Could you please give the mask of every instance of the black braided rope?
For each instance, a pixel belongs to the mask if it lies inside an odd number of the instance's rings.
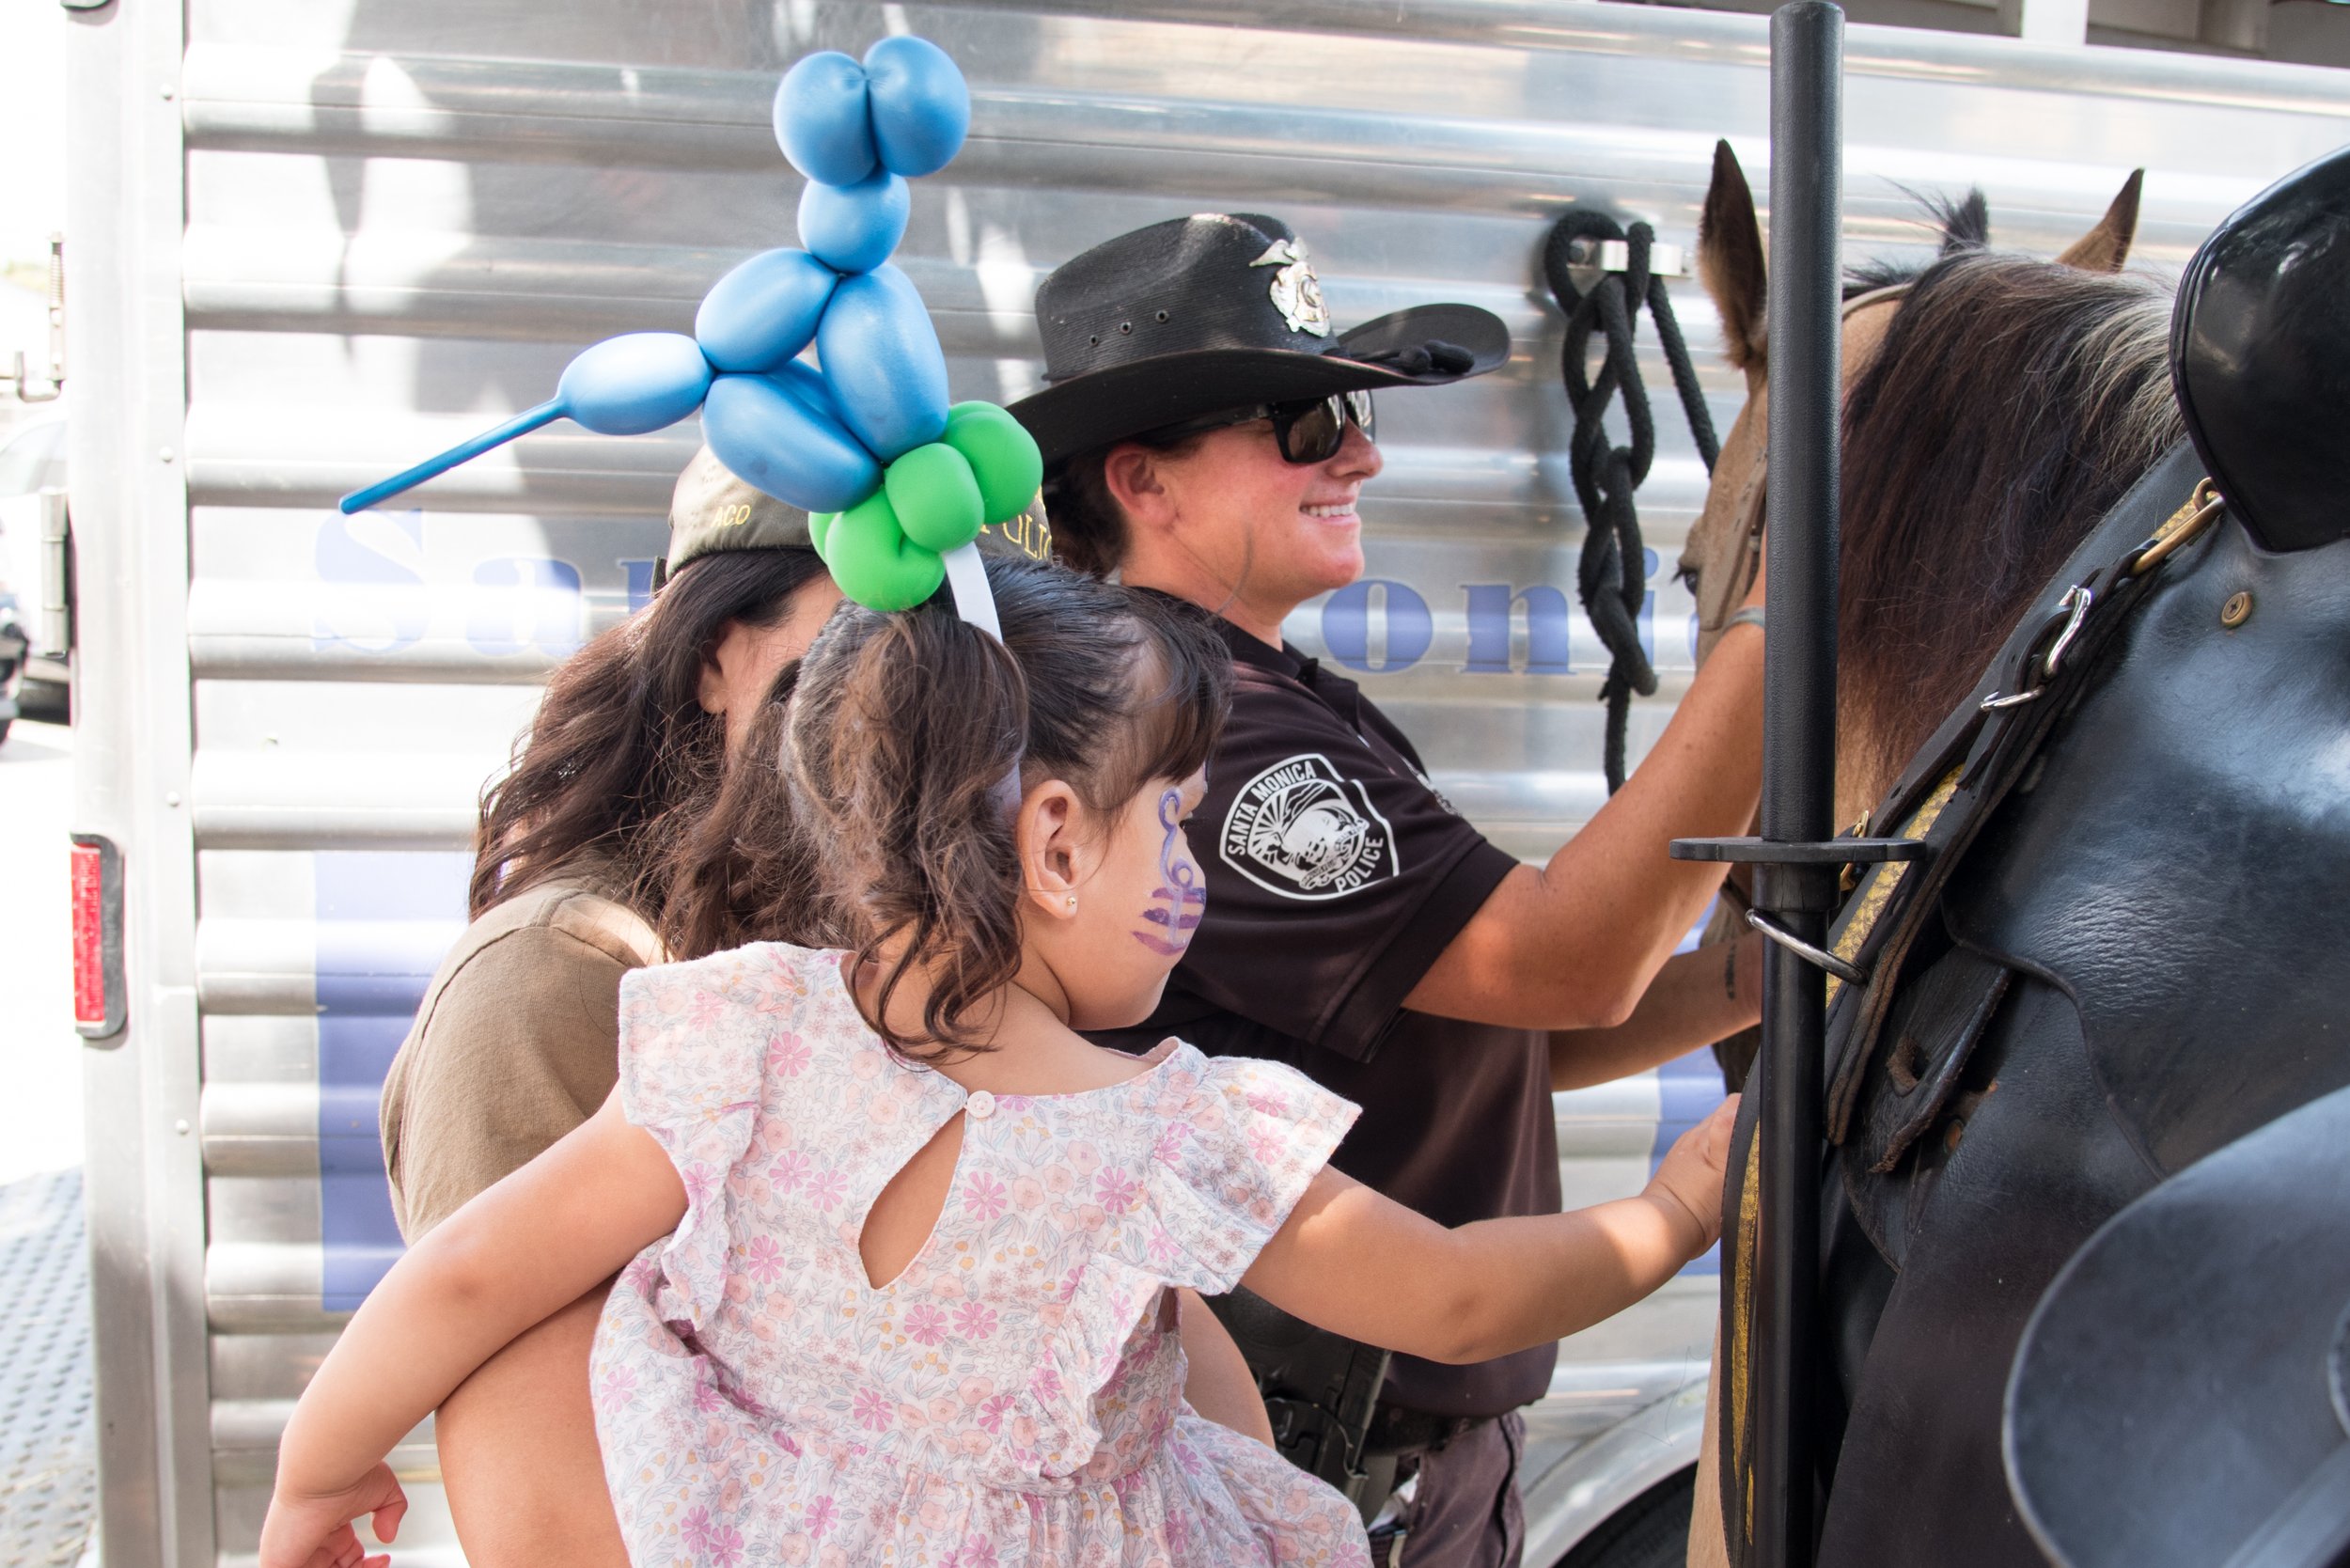
[[[1646,594],[1644,550],[1633,495],[1649,472],[1654,452],[1654,423],[1633,348],[1638,311],[1644,305],[1653,318],[1685,416],[1709,474],[1718,455],[1718,443],[1663,280],[1650,272],[1653,227],[1637,222],[1627,231],[1603,213],[1577,210],[1559,220],[1545,243],[1543,266],[1549,287],[1569,319],[1561,365],[1574,419],[1569,471],[1588,528],[1577,569],[1580,603],[1612,662],[1600,697],[1607,707],[1604,766],[1610,794],[1623,783],[1626,729],[1631,698],[1654,694],[1658,679],[1638,637],[1637,617]],[[1587,295],[1577,289],[1569,273],[1569,249],[1577,240],[1624,240],[1629,253],[1626,271],[1604,274]],[[1631,436],[1630,447],[1612,446],[1603,421],[1606,408],[1620,394]],[[1595,378],[1588,368],[1593,331],[1601,333],[1603,356]]]

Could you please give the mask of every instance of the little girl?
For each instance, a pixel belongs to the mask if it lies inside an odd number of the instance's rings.
[[[1229,695],[1228,653],[1183,607],[1045,567],[991,564],[1005,642],[964,625],[943,602],[892,616],[844,605],[804,661],[787,739],[791,807],[847,951],[763,945],[632,974],[622,984],[620,1083],[599,1115],[436,1229],[384,1278],[319,1370],[285,1432],[261,1568],[359,1564],[358,1514],[390,1541],[406,1502],[382,1456],[507,1341],[618,1269],[590,1369],[606,1475],[634,1562],[744,1568],[794,1564],[1366,1564],[1360,1518],[1340,1494],[1184,1405],[1171,1286],[1222,1294],[1242,1283],[1292,1313],[1347,1336],[1439,1360],[1479,1361],[1577,1331],[1653,1292],[1716,1236],[1728,1110],[1680,1140],[1642,1196],[1570,1214],[1441,1228],[1327,1168],[1356,1109],[1283,1065],[1203,1056],[1171,1038],[1139,1059],[1091,1046],[1075,1030],[1127,1027],[1150,1013],[1198,917],[1198,870],[1183,835]]]

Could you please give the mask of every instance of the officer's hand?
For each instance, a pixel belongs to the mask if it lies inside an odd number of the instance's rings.
[[[1698,1238],[1688,1254],[1694,1258],[1717,1240],[1721,1230],[1725,1168],[1740,1096],[1732,1094],[1705,1120],[1678,1138],[1646,1189],[1647,1196],[1675,1204],[1689,1215]]]

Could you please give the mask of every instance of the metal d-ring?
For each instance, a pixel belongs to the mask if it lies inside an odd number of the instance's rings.
[[[1762,911],[1748,910],[1745,917],[1747,923],[1765,938],[1791,951],[1819,968],[1850,985],[1862,986],[1868,982],[1868,973],[1841,957],[1802,940],[1773,922]]]
[[[1982,711],[1993,712],[2024,705],[2040,698],[2047,681],[2057,675],[2064,656],[2081,630],[2093,602],[2093,593],[2084,583],[2070,586],[2056,606],[2056,613],[2069,613],[2067,620],[2043,659],[2040,679],[2027,691],[2010,695],[1993,693],[1979,704]]]

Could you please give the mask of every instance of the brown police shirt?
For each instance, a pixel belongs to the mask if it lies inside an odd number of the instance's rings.
[[[618,1076],[618,988],[626,971],[664,961],[661,943],[642,917],[593,889],[591,876],[541,883],[497,905],[471,923],[438,970],[385,1079],[379,1123],[397,1223],[412,1244],[472,1197],[527,1162],[590,1117],[610,1094]]]
[[[1341,1171],[1444,1224],[1558,1211],[1561,1203],[1545,1034],[1469,1023],[1403,1010],[1402,1002],[1516,861],[1466,823],[1430,784],[1415,748],[1349,679],[1218,620],[1232,655],[1236,684],[1231,717],[1208,770],[1208,791],[1187,831],[1206,875],[1206,912],[1157,1011],[1141,1027],[1096,1038],[1133,1050],[1175,1033],[1212,1055],[1244,1055],[1286,1061],[1363,1108],[1333,1161]],[[1453,1416],[1494,1416],[1543,1397],[1557,1357],[1547,1345],[1465,1368],[1396,1356],[1385,1397],[1406,1408]]]

